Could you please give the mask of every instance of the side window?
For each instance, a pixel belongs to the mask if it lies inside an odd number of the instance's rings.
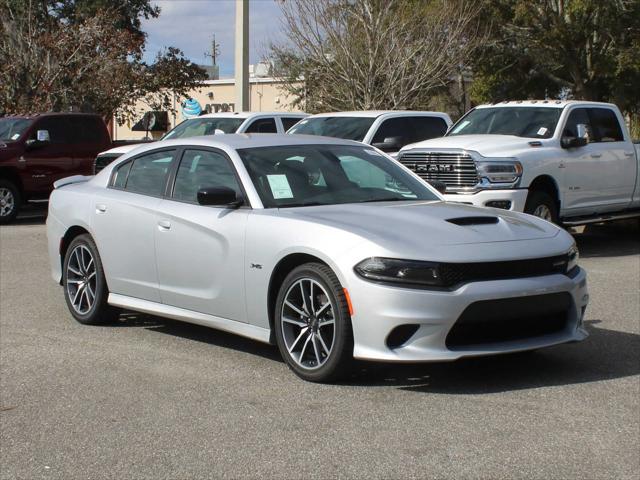
[[[80,144],[85,143],[98,143],[103,141],[103,133],[104,127],[99,123],[101,122],[98,118],[83,116],[74,116],[69,118],[69,124],[70,130],[68,133],[70,143]]]
[[[407,117],[407,119],[413,127],[411,138],[409,143],[413,143],[424,140],[441,137],[446,133],[447,125],[444,119],[437,117],[416,116],[418,117]]]
[[[124,190],[154,196],[162,196],[164,191],[167,173],[169,170],[175,150],[150,153],[136,158],[133,161],[129,171]]]
[[[179,200],[197,203],[197,193],[200,189],[210,187],[228,187],[239,193],[241,190],[232,166],[226,157],[216,152],[205,150],[185,150],[177,172],[172,197]]]
[[[399,140],[398,149],[410,142],[409,130],[406,118],[402,117],[392,118],[383,121],[379,127],[373,138],[372,143],[382,143],[386,139],[392,137],[397,137]]]
[[[122,189],[125,187],[128,175],[131,168],[132,163],[133,162],[129,161],[117,167],[113,176],[111,184],[112,187]]]
[[[595,142],[618,142],[624,140],[622,131],[616,115],[611,109],[603,108],[592,108],[589,112],[590,114]]]
[[[50,142],[53,144],[64,144],[69,143],[70,131],[70,126],[67,118],[54,116],[50,117],[46,117],[37,122],[36,126],[32,134],[32,138],[36,140],[37,130],[47,130],[49,133]]]
[[[563,133],[563,136],[572,137],[577,137],[577,124],[586,124],[590,143],[594,141],[592,128],[587,109],[583,108],[578,108],[571,111],[566,123]]]
[[[276,124],[274,118],[263,118],[253,121],[245,131],[247,133],[277,133],[277,129]]]
[[[295,125],[297,123],[303,118],[301,117],[281,117],[281,119],[283,126],[285,132]]]

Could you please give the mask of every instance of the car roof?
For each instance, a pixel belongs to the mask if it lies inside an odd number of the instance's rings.
[[[136,152],[141,152],[149,150],[172,146],[208,146],[210,147],[238,149],[277,146],[302,145],[344,145],[367,146],[360,142],[335,138],[310,135],[297,135],[262,133],[245,133],[241,134],[225,134],[201,136],[172,140],[164,140],[142,145]]]
[[[299,116],[301,117],[308,116],[308,114],[301,112],[278,112],[272,111],[270,112],[220,112],[216,113],[204,114],[193,118],[235,118],[246,119],[255,117],[260,116]]]
[[[393,114],[394,115],[419,115],[446,116],[443,112],[425,111],[399,110],[365,110],[361,111],[351,111],[331,112],[316,114],[310,117],[359,117],[376,118],[385,115]]]
[[[91,117],[97,117],[102,118],[100,115],[92,113],[74,112],[47,112],[43,113],[29,113],[10,115],[0,115],[0,119],[9,119],[13,118],[18,119],[30,119],[47,117],[56,116],[68,116]]]
[[[477,109],[485,108],[508,107],[520,106],[523,107],[539,107],[541,106],[546,107],[563,108],[570,105],[577,105],[600,106],[613,107],[614,105],[610,103],[576,100],[516,100],[512,101],[506,101],[490,104],[477,105]]]

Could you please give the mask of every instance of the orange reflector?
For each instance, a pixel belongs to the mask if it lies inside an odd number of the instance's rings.
[[[343,288],[343,290],[348,307],[350,316],[353,316],[354,314],[353,308],[348,290],[345,288]]]

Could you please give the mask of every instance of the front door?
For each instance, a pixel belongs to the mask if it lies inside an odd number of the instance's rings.
[[[155,239],[160,295],[164,304],[246,323],[246,312],[244,286],[245,263],[244,258],[246,222],[251,209],[247,208],[233,209],[198,205],[197,193],[200,188],[224,186],[242,192],[233,166],[228,158],[220,151],[194,147],[185,149],[175,175],[175,183],[167,198],[160,202],[158,223],[155,233]]]

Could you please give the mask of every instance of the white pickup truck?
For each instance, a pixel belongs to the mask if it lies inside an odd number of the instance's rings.
[[[445,198],[449,201],[521,211],[569,226],[640,216],[640,145],[633,143],[619,109],[614,104],[579,101],[545,101],[513,101],[480,106],[468,112],[442,137],[405,146],[399,153],[398,160],[427,181],[446,185]]]

